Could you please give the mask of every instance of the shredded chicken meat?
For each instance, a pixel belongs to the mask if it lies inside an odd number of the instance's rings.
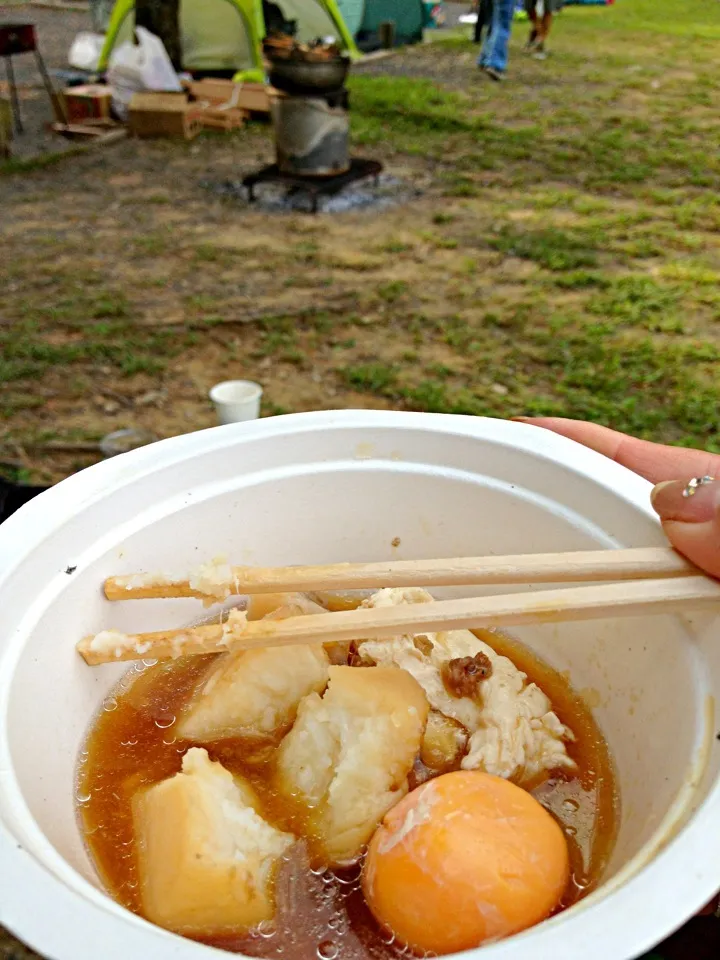
[[[368,664],[395,665],[409,672],[423,688],[432,709],[462,725],[469,734],[468,747],[461,764],[464,769],[478,769],[524,784],[535,780],[544,774],[564,768],[574,768],[574,761],[568,756],[566,744],[573,739],[572,733],[557,717],[547,696],[507,658],[498,654],[469,631],[458,630],[444,633],[395,637],[390,639],[357,641],[357,657]],[[433,598],[424,589],[382,589],[364,602],[365,607],[380,607],[429,602]]]

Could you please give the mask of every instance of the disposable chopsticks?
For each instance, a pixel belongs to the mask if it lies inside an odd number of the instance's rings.
[[[247,622],[229,629],[223,624],[131,635],[113,632],[85,638],[78,645],[78,650],[88,664],[152,658],[159,659],[240,649],[309,643],[325,643],[448,630],[581,620],[687,611],[699,605],[720,605],[720,583],[705,576],[686,576],[673,579],[649,579],[474,598],[439,601],[294,617],[284,620]]]
[[[227,567],[228,575],[218,586],[226,596],[282,592],[343,590],[391,587],[550,583],[682,577],[698,573],[694,567],[671,548],[642,548],[501,556],[466,557],[436,560],[413,560],[267,568],[240,566]],[[190,581],[138,574],[107,578],[104,588],[108,600],[148,599],[190,597],[205,599],[214,594],[192,587]]]

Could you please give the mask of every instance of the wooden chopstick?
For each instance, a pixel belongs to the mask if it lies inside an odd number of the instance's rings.
[[[342,590],[393,587],[570,582],[641,579],[697,575],[697,569],[671,548],[641,548],[501,556],[468,557],[439,560],[396,561],[268,568],[237,566],[229,568],[231,576],[221,584],[227,596],[281,592]],[[147,599],[187,597],[206,598],[211,594],[193,588],[188,580],[174,580],[160,576],[131,575],[107,578],[104,587],[107,600]]]
[[[293,617],[285,620],[248,622],[232,636],[221,624],[135,635],[113,634],[111,644],[92,643],[95,638],[87,637],[78,644],[78,651],[89,665],[142,658],[162,659],[182,656],[223,652],[227,650],[310,643],[325,643],[459,629],[506,627],[535,623],[587,620],[623,616],[648,615],[694,609],[697,605],[720,604],[720,583],[704,575],[666,580],[639,580],[631,582],[590,585],[524,593],[442,601]]]

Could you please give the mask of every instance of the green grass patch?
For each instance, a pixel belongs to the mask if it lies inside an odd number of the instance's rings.
[[[658,330],[667,329],[667,324],[674,322],[680,299],[679,290],[662,285],[649,277],[632,275],[622,277],[611,283],[605,291],[591,298],[586,307],[590,312],[599,316],[609,323],[628,326],[642,326],[650,330]]]
[[[121,374],[129,376],[139,373],[156,374],[164,368],[166,359],[175,355],[181,350],[184,342],[183,337],[166,330],[145,330],[136,327],[128,328],[126,324],[100,324],[87,327],[82,334],[70,337],[64,342],[53,342],[35,321],[26,321],[9,328],[0,328],[0,383],[37,379],[49,372],[60,372],[79,365],[92,368],[98,365],[108,365],[117,369]]]
[[[530,229],[522,230],[509,224],[489,240],[490,246],[504,254],[530,260],[551,271],[564,271],[596,266],[598,262],[598,252],[588,235],[580,231],[571,231],[550,227],[542,229]]]
[[[397,379],[396,370],[388,364],[378,363],[367,363],[347,367],[342,370],[341,375],[346,385],[354,389],[371,393],[384,394],[393,387]]]

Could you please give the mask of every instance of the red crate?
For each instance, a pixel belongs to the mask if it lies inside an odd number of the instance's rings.
[[[83,85],[75,87],[66,88],[63,93],[68,123],[81,123],[89,119],[110,120],[111,92],[109,86],[97,85]]]
[[[4,57],[36,51],[36,33],[34,24],[0,23],[0,56]]]

